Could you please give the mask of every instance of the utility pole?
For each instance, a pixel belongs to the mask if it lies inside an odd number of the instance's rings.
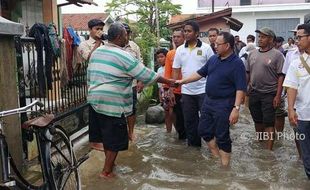
[[[159,43],[160,38],[160,34],[159,23],[159,19],[158,4],[158,0],[155,0],[155,11],[156,25],[157,40],[157,44],[159,48],[160,44]]]
[[[214,0],[212,0],[212,14],[214,11]]]

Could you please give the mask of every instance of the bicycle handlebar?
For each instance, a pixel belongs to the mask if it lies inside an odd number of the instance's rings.
[[[17,114],[25,112],[31,108],[36,105],[40,107],[40,108],[44,106],[43,103],[38,100],[33,101],[31,104],[30,104],[23,107],[10,110],[0,112],[0,117],[5,117],[11,115]]]

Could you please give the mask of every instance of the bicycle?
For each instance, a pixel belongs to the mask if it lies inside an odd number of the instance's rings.
[[[42,103],[37,100],[24,107],[0,112],[0,161],[2,172],[2,180],[0,183],[0,189],[4,189],[17,188],[25,190],[65,190],[69,189],[80,190],[81,186],[80,177],[78,168],[88,157],[88,155],[84,155],[81,159],[77,160],[74,153],[72,143],[70,139],[62,127],[54,123],[57,121],[52,114],[44,114],[40,111],[34,111],[31,109],[35,106],[43,107]],[[15,163],[10,153],[3,129],[3,117],[24,113],[30,113],[40,113],[40,116],[26,122],[21,126],[28,130],[33,134],[35,134],[37,140],[38,154],[39,152],[38,158],[41,168],[43,181],[38,185],[33,185],[25,179],[17,168]],[[14,176],[11,170],[12,168],[15,174]]]

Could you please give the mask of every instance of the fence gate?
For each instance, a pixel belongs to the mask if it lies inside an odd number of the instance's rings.
[[[24,106],[35,100],[41,101],[44,105],[44,110],[49,113],[53,113],[56,117],[57,123],[63,127],[69,135],[79,130],[88,124],[88,106],[86,101],[87,89],[86,73],[87,67],[87,63],[81,63],[74,71],[71,79],[67,80],[65,83],[61,80],[63,73],[64,75],[66,65],[62,65],[58,60],[52,60],[52,79],[51,86],[48,87],[47,81],[44,81],[46,91],[42,90],[42,86],[39,86],[38,71],[37,53],[35,46],[35,39],[28,37],[16,37],[15,40],[17,59],[18,85],[20,106]],[[27,156],[27,142],[28,136],[27,131],[23,130],[23,144],[24,150]],[[21,119],[22,123],[35,115],[22,114]]]

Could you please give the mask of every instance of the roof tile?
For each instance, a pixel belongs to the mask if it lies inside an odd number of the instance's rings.
[[[66,27],[70,26],[74,28],[76,30],[88,30],[88,21],[92,19],[100,19],[104,22],[109,15],[110,14],[104,13],[81,13],[77,14],[62,14],[63,20],[63,26]]]

